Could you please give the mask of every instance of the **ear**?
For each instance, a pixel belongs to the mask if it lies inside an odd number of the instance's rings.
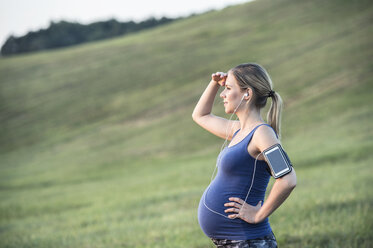
[[[251,88],[247,88],[249,89],[246,89],[245,98],[243,99],[247,100],[250,100],[252,96],[253,92]],[[246,95],[247,93],[247,97]]]

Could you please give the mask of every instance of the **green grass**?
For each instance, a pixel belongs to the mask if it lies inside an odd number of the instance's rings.
[[[120,38],[51,51],[0,59],[0,247],[214,247],[199,228],[197,217],[198,202],[209,181],[222,140],[206,132],[192,121],[191,114],[213,71],[224,71],[243,62],[255,61],[267,67],[276,89],[284,99],[283,142],[296,168],[299,183],[291,196],[269,219],[281,247],[371,247],[373,242],[372,193],[373,158],[372,105],[372,19],[373,5],[368,1],[329,1],[261,0],[196,16],[154,29]],[[217,97],[213,110],[215,114],[225,116],[221,102]]]

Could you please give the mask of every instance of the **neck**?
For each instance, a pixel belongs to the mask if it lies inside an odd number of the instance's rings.
[[[240,111],[237,111],[236,114],[239,119],[241,127],[241,129],[239,130],[251,131],[256,125],[264,122],[264,121],[261,116],[260,111],[259,109],[253,109],[255,108],[251,109],[244,109]]]

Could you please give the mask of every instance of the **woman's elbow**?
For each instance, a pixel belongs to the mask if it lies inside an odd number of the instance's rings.
[[[285,188],[291,191],[296,187],[297,182],[295,172],[293,169],[291,172],[282,178],[283,179],[282,181]]]
[[[194,114],[192,114],[192,118],[194,122],[198,124],[199,123],[199,119],[200,117],[198,115]]]
[[[197,119],[201,116],[198,112],[197,109],[194,109],[192,114],[192,118],[196,123],[197,121]]]
[[[198,115],[197,114],[193,112],[192,115],[192,116],[193,121],[197,122],[196,121],[198,117]]]
[[[296,187],[297,183],[297,179],[296,176],[295,171],[293,168],[291,172],[289,175],[287,182],[288,188],[292,190]]]
[[[288,183],[288,188],[292,190],[296,187],[296,180],[293,180]]]
[[[192,117],[193,121],[197,123],[198,124],[202,123],[201,122],[201,121],[205,115],[202,115],[198,113],[193,112],[192,115]]]

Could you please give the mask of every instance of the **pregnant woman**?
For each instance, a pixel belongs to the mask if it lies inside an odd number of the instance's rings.
[[[217,247],[277,247],[277,242],[268,221],[268,216],[280,206],[290,194],[296,185],[296,177],[295,170],[291,169],[288,173],[276,178],[270,193],[265,202],[264,199],[266,190],[272,171],[263,154],[266,149],[279,143],[282,101],[280,95],[274,91],[270,77],[264,68],[254,63],[240,64],[226,73],[220,72],[212,74],[212,79],[203,93],[194,110],[192,117],[195,122],[213,134],[226,140],[230,140],[230,144],[221,151],[217,160],[217,175],[205,191],[200,201],[198,212],[198,220],[203,231]],[[225,112],[237,116],[238,120],[233,121],[213,115],[211,112],[215,96],[221,86],[225,88],[220,95],[224,102]],[[268,97],[272,100],[267,116],[267,123],[261,118],[261,111],[266,105]]]

